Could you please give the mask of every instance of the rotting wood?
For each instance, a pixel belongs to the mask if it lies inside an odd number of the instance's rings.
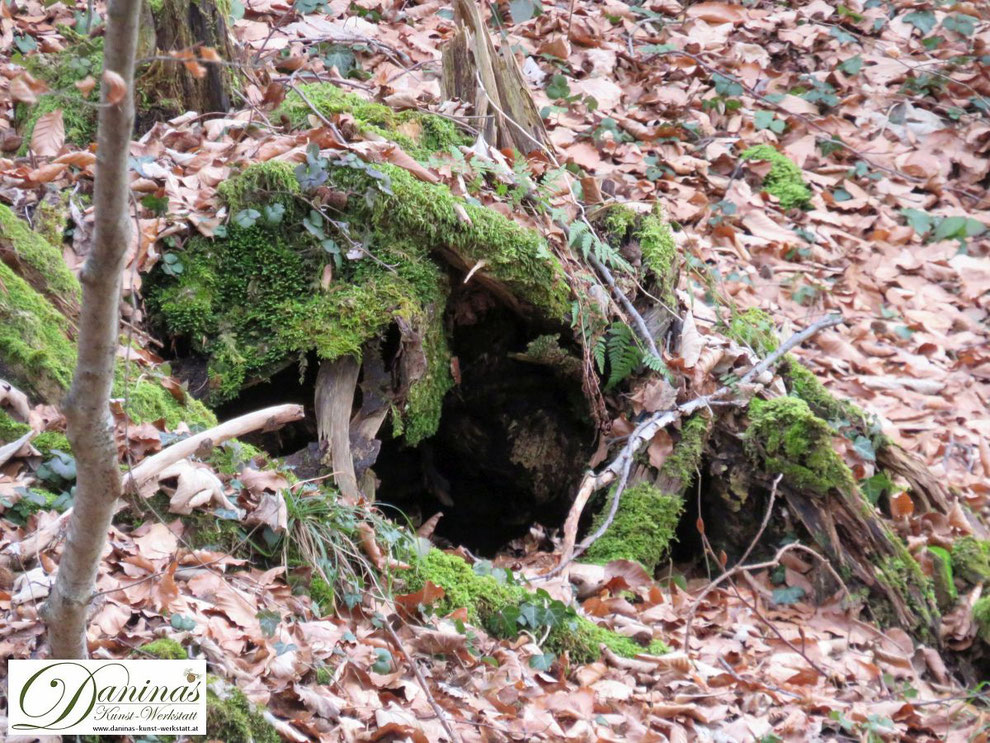
[[[329,443],[328,460],[326,464],[332,467],[335,481],[343,496],[356,503],[362,496],[358,483],[350,444],[350,420],[360,368],[358,361],[354,357],[346,356],[331,362],[322,362],[316,382],[315,401],[319,441]]]

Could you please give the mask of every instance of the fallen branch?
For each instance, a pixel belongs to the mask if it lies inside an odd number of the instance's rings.
[[[607,529],[618,510],[618,503],[633,463],[640,449],[647,445],[660,430],[702,408],[709,408],[738,388],[743,387],[772,367],[786,354],[822,330],[842,323],[842,316],[830,315],[793,335],[742,377],[736,385],[725,385],[709,395],[693,399],[671,410],[657,412],[639,424],[628,438],[626,444],[617,456],[598,475],[591,471],[585,475],[564,525],[564,535],[561,559],[557,566],[538,578],[546,579],[562,572],[570,562],[587,549]],[[608,518],[594,535],[584,541],[577,552],[574,548],[578,526],[584,507],[594,492],[613,483],[618,478],[620,482],[613,495]]]
[[[302,418],[304,414],[302,405],[286,404],[267,408],[249,413],[227,421],[207,430],[178,442],[161,452],[144,460],[124,477],[124,487],[135,492],[171,465],[194,454],[210,450],[225,441],[260,429],[272,430],[285,424]],[[51,522],[20,540],[7,546],[0,554],[10,554],[23,562],[32,559],[49,546],[61,532],[73,512],[71,507]]]

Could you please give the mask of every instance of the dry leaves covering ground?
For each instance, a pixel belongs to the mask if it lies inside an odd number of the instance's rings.
[[[513,44],[561,159],[582,169],[585,200],[659,201],[675,223],[687,267],[681,287],[703,337],[714,316],[703,300],[713,290],[769,311],[785,335],[830,311],[841,311],[846,323],[821,335],[801,354],[834,390],[881,416],[888,434],[929,462],[973,510],[986,513],[990,474],[990,263],[986,230],[990,225],[990,12],[985,4],[889,1],[704,3],[650,0],[638,7],[615,1],[546,4],[536,16],[531,1],[507,2],[501,43]],[[690,740],[986,740],[986,708],[971,703],[939,653],[838,605],[774,605],[766,570],[710,593],[696,612],[691,648],[681,648],[684,624],[705,581],[659,587],[631,566],[618,564],[584,574],[584,612],[631,636],[663,638],[676,649],[670,657],[629,660],[608,656],[589,666],[535,670],[528,661],[542,651],[526,635],[513,644],[489,639],[478,628],[470,641],[450,620],[398,629],[401,647],[366,614],[320,619],[307,596],[292,596],[280,568],[261,572],[233,557],[187,550],[176,521],[114,531],[107,547],[90,637],[97,654],[122,655],[167,631],[204,653],[215,672],[235,682],[269,714],[287,740],[446,740],[444,728],[410,668],[415,662],[461,740],[683,741]],[[240,106],[222,118],[189,114],[155,126],[133,145],[135,192],[168,197],[166,217],[144,210],[129,258],[127,293],[140,292],[140,273],[160,259],[156,239],[220,225],[214,189],[242,164],[278,157],[299,160],[309,139],[266,118],[289,76],[336,76],[328,61],[308,54],[317,38],[353,45],[368,76],[345,83],[396,107],[438,108],[439,47],[455,28],[446,1],[333,0],[321,11],[299,15],[281,0],[249,0],[232,28],[247,67]],[[23,212],[47,189],[69,189],[92,178],[93,150],[68,146],[55,115],[35,136],[31,156],[17,158],[11,107],[36,95],[14,53],[55,54],[67,44],[57,25],[71,22],[79,6],[29,1],[0,6],[0,103],[8,114],[0,120],[0,197]],[[32,552],[30,537],[58,518],[43,511],[21,527],[0,519],[0,546],[9,557],[0,574],[0,657],[27,657],[44,650],[37,610],[58,559],[58,540]],[[767,167],[738,155],[758,142],[774,144],[801,166],[813,193],[809,210],[784,210],[759,187]],[[898,528],[915,546],[952,539],[965,522],[905,514]],[[270,500],[283,484],[264,475],[241,495],[248,520],[280,525]],[[120,447],[137,459],[162,447],[154,426],[119,426]],[[0,493],[11,494],[29,478],[29,448],[0,461]],[[233,492],[227,479],[197,467],[187,488],[222,499]],[[964,610],[945,618],[945,641],[965,650],[976,632]],[[79,266],[92,216],[77,208],[69,264]],[[504,564],[526,571],[547,563],[533,539]],[[786,584],[804,587],[811,565],[793,558],[786,565]],[[30,412],[35,430],[59,427],[58,411],[40,406]],[[462,192],[460,174],[441,164],[432,174]],[[847,452],[859,475],[871,473],[868,454]],[[315,667],[332,668],[330,683],[316,683]],[[180,630],[168,628],[173,614],[192,620]],[[160,360],[144,351],[133,363],[152,366]],[[380,649],[388,649],[393,663],[382,668]]]

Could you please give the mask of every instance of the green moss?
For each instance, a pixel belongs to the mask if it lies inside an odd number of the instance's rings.
[[[330,684],[333,680],[333,668],[324,664],[316,665],[315,672],[315,679],[317,684],[324,685]]]
[[[767,355],[775,350],[779,344],[773,321],[769,314],[759,308],[752,308],[740,311],[733,308],[731,318],[727,324],[721,323],[720,328],[728,337],[737,342],[752,349],[760,355]]]
[[[427,364],[424,376],[412,385],[403,412],[405,438],[408,444],[414,445],[433,435],[439,426],[444,396],[454,384],[449,365],[450,354],[443,324],[442,312],[435,304],[424,309],[422,342]]]
[[[296,198],[300,192],[300,186],[292,164],[275,160],[250,165],[235,177],[221,183],[217,189],[232,216],[248,207],[278,203],[287,209],[284,220],[288,221],[298,209],[298,202]]]
[[[187,394],[183,403],[178,401],[152,374],[142,372],[132,364],[128,373],[123,359],[116,363],[114,380],[111,395],[124,400],[126,392],[126,401],[125,409],[129,417],[136,423],[152,422],[164,420],[166,428],[173,429],[185,421],[190,427],[199,426],[205,428],[216,425],[217,420],[214,414],[200,401]],[[125,383],[125,372],[131,376],[129,384]]]
[[[601,224],[602,237],[614,247],[618,247],[625,242],[639,223],[639,215],[631,208],[623,204],[612,204],[607,207],[602,215],[596,217],[596,221]]]
[[[76,358],[75,346],[69,340],[69,322],[54,306],[4,263],[0,262],[0,302],[0,364],[6,377],[27,393],[51,402],[57,402],[70,384]]]
[[[281,738],[272,725],[266,721],[261,711],[254,707],[240,690],[217,679],[211,679],[208,684],[207,697],[207,738],[212,740],[235,741],[246,743],[280,743]]]
[[[928,551],[931,557],[934,569],[932,578],[935,592],[939,607],[943,611],[948,611],[955,603],[958,597],[958,593],[954,583],[951,557],[948,551],[943,548],[935,546],[929,546]]]
[[[188,658],[188,654],[186,650],[180,643],[173,639],[165,637],[162,637],[142,646],[138,649],[146,655],[150,655],[163,660],[184,660]]]
[[[741,160],[763,160],[771,163],[771,169],[764,180],[763,189],[777,198],[782,209],[808,208],[812,194],[804,180],[801,169],[794,162],[771,146],[766,143],[749,148],[741,154]]]
[[[62,109],[66,141],[79,146],[86,146],[95,139],[98,108],[83,97],[74,84],[90,76],[99,81],[103,62],[103,38],[78,37],[77,41],[59,53],[31,55],[25,59],[26,68],[36,77],[44,81],[52,92],[39,95],[37,103],[30,105],[18,104],[15,110],[15,120],[19,124],[24,143],[21,154],[26,153],[36,123],[42,115],[58,109]]]
[[[31,283],[32,287],[44,295],[49,301],[58,304],[77,306],[81,296],[79,283],[64,262],[61,251],[37,232],[33,231],[25,221],[17,217],[7,206],[0,204],[0,240],[9,244],[19,266],[18,273]]]
[[[264,453],[255,446],[234,439],[230,439],[215,447],[207,461],[221,474],[230,475],[235,475],[239,473],[244,465]]]
[[[683,507],[683,502],[679,495],[666,495],[649,483],[640,483],[626,490],[623,494],[614,521],[600,538],[594,542],[585,554],[585,559],[590,562],[604,564],[616,560],[629,560],[639,562],[650,574],[654,571],[674,537]],[[597,514],[591,528],[592,532],[596,531],[607,516],[607,507]]]
[[[680,433],[680,438],[673,450],[661,467],[661,476],[666,482],[679,483],[679,487],[685,487],[695,480],[711,424],[710,419],[703,413],[695,413],[683,423]],[[681,495],[677,492],[672,495]]]
[[[979,540],[971,536],[965,536],[955,540],[952,546],[951,553],[952,568],[962,579],[973,585],[990,582],[990,542]]]
[[[973,618],[978,628],[980,638],[986,643],[990,643],[990,597],[983,597],[975,602],[972,611]]]
[[[920,565],[910,553],[900,537],[888,531],[888,542],[896,549],[896,554],[885,557],[877,563],[875,575],[882,585],[901,596],[909,602],[909,607],[918,619],[914,629],[920,632],[922,637],[928,637],[939,615],[934,583],[923,571]]]
[[[60,451],[64,453],[71,454],[72,450],[71,446],[66,436],[63,433],[47,431],[40,434],[31,441],[32,445],[41,452],[42,456],[46,458],[50,458],[53,451]]]
[[[324,615],[331,612],[335,606],[336,596],[335,592],[332,586],[319,576],[314,576],[311,580],[308,594],[323,616]]]
[[[426,556],[418,560],[407,578],[407,588],[412,592],[419,590],[429,581],[445,590],[445,596],[433,607],[443,615],[460,608],[466,609],[470,623],[481,625],[494,634],[500,634],[498,615],[505,607],[516,607],[526,602],[540,603],[544,600],[521,585],[497,580],[493,575],[480,575],[461,558],[432,548]],[[567,651],[572,661],[580,663],[596,660],[600,654],[599,645],[603,643],[618,654],[628,657],[641,653],[663,653],[669,649],[661,642],[655,641],[647,649],[625,637],[597,625],[586,618],[575,615],[570,622],[565,622],[551,630],[545,648],[555,652]]]
[[[822,495],[834,489],[847,494],[855,490],[855,482],[851,472],[836,452],[832,440],[835,432],[825,421],[815,415],[804,401],[794,397],[782,397],[769,400],[753,398],[748,407],[750,423],[744,435],[746,449],[755,460],[762,461],[764,470],[783,473],[790,487],[806,488]]]
[[[0,408],[0,444],[9,443],[18,439],[32,429],[28,424],[17,421],[5,411]]]
[[[36,232],[57,249],[63,244],[65,231],[68,224],[68,205],[69,191],[63,191],[57,200],[43,199],[39,202],[34,215]],[[4,221],[2,215],[0,215],[0,222]]]
[[[470,138],[460,132],[452,121],[436,115],[414,111],[397,112],[387,106],[367,101],[359,95],[345,91],[329,83],[312,83],[298,86],[299,92],[291,91],[275,113],[276,117],[285,116],[293,128],[307,127],[314,108],[327,118],[346,113],[352,116],[359,131],[370,139],[384,139],[394,142],[415,158],[423,160],[434,153],[447,151],[450,147],[470,144]]]
[[[658,296],[668,308],[676,309],[677,305],[675,293],[678,276],[678,266],[679,256],[671,227],[663,216],[660,206],[656,204],[653,213],[643,218],[641,225],[633,235],[639,242],[645,267],[651,272],[658,287]]]

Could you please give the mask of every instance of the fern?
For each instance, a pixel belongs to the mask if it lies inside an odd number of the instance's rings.
[[[613,323],[608,329],[607,334],[598,339],[594,348],[594,357],[600,371],[604,374],[606,367],[606,361],[609,374],[605,389],[609,390],[613,388],[637,369],[644,360],[644,356],[631,329],[623,323]]]

